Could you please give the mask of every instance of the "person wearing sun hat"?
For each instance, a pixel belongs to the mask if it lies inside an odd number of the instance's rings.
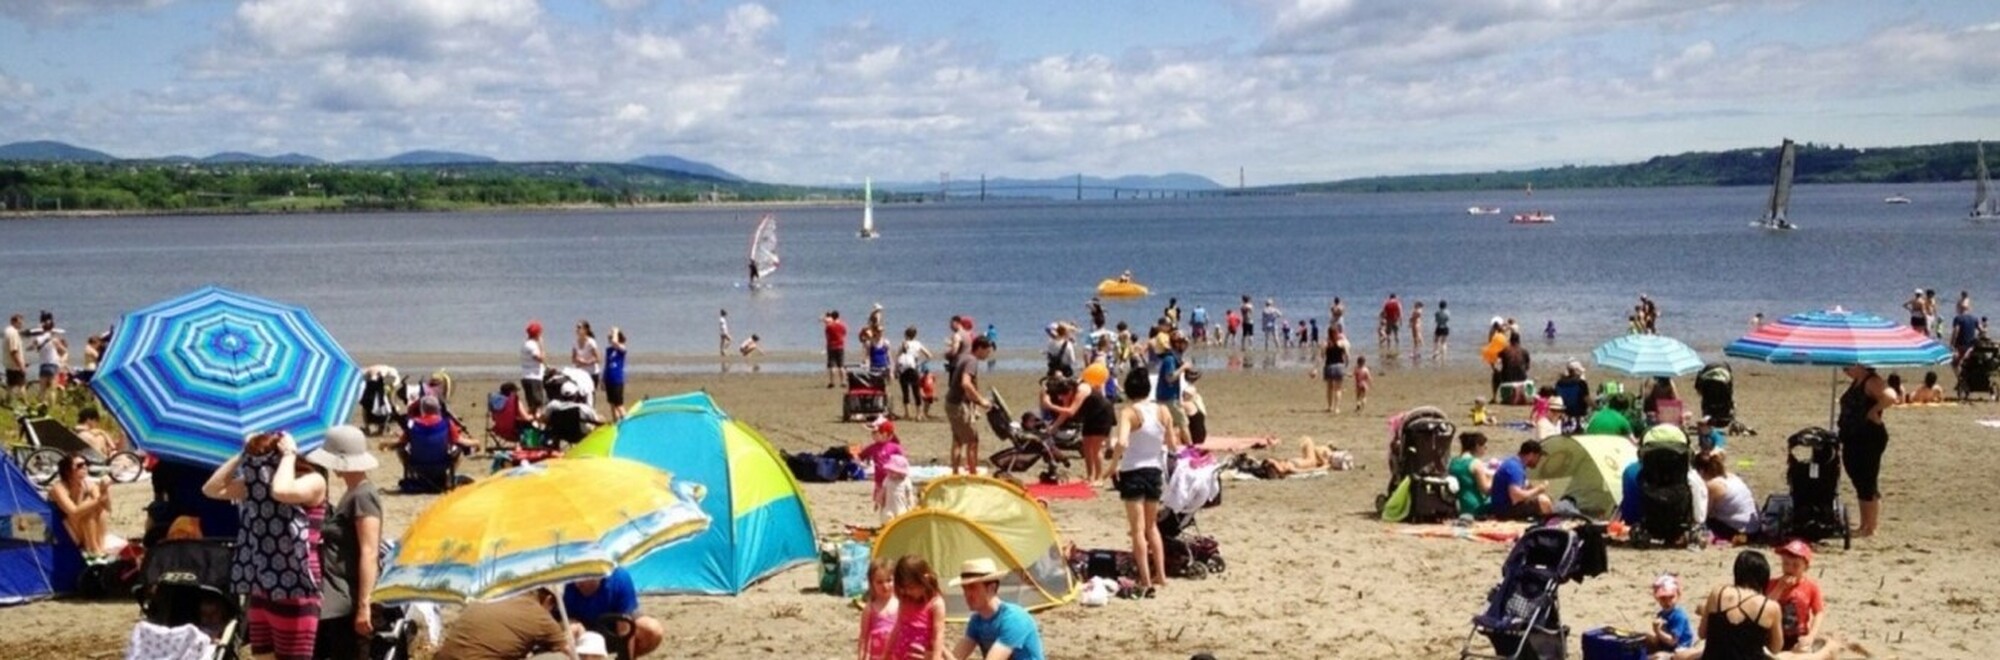
[[[379,550],[382,537],[383,508],[377,488],[368,478],[368,472],[378,466],[378,460],[370,453],[365,435],[358,427],[344,425],[328,428],[322,446],[304,457],[307,462],[330,471],[345,487],[339,502],[328,514],[321,528],[320,561],[323,579],[319,625],[315,643],[317,657],[340,658],[365,657],[373,630],[370,595],[375,587],[379,569]]]
[[[964,636],[952,651],[951,658],[971,658],[975,650],[987,660],[1045,660],[1039,631],[1033,616],[1017,604],[1005,602],[999,597],[1000,582],[1009,574],[992,559],[983,557],[963,561],[957,577],[949,581],[949,586],[961,589],[966,604],[971,610]]]
[[[1765,595],[1780,605],[1785,615],[1783,619],[1793,623],[1783,631],[1784,649],[1809,648],[1817,635],[1825,605],[1819,586],[1806,572],[1810,567],[1813,557],[1812,546],[1804,540],[1794,539],[1777,548],[1776,553],[1782,558],[1782,574],[1769,582]]]
[[[1656,578],[1652,586],[1653,595],[1660,608],[1656,615],[1647,639],[1650,650],[1668,652],[1693,646],[1696,638],[1695,630],[1687,613],[1678,603],[1681,593],[1678,577],[1670,573],[1663,573]]]

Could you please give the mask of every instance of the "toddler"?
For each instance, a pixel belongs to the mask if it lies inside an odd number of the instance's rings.
[[[1357,357],[1354,376],[1356,403],[1355,411],[1360,412],[1365,405],[1368,393],[1372,385],[1372,374],[1369,368],[1365,357]]]
[[[1686,612],[1677,605],[1680,592],[1678,578],[1672,574],[1662,574],[1653,582],[1653,596],[1660,607],[1647,638],[1648,650],[1656,652],[1670,652],[1691,646],[1695,640],[1695,631]]]

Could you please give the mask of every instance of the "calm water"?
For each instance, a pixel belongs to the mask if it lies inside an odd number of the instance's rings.
[[[124,311],[211,282],[310,307],[349,349],[362,352],[512,352],[527,318],[540,318],[558,334],[576,317],[627,328],[635,351],[698,354],[714,350],[716,309],[728,308],[737,338],[760,333],[771,351],[817,351],[820,312],[837,308],[857,323],[880,300],[893,328],[916,322],[928,340],[939,337],[949,314],[966,313],[998,325],[1003,346],[1022,347],[1052,318],[1080,318],[1097,281],[1130,267],[1157,295],[1143,301],[1108,305],[1114,319],[1149,321],[1171,295],[1187,309],[1204,303],[1216,318],[1242,294],[1276,298],[1291,318],[1324,317],[1332,296],[1348,299],[1352,328],[1366,328],[1384,296],[1450,301],[1461,348],[1490,315],[1513,316],[1532,329],[1554,319],[1568,351],[1618,332],[1638,293],[1649,293],[1663,306],[1662,332],[1711,347],[1734,337],[1757,310],[1773,316],[1837,304],[1895,317],[1912,286],[1934,288],[1950,300],[1963,288],[1993,302],[2000,229],[1963,222],[1970,184],[1925,186],[1807,186],[1796,190],[1792,216],[1805,230],[1771,235],[1748,228],[1767,192],[1760,188],[1722,188],[1371,195],[1224,200],[922,205],[878,208],[879,240],[856,240],[859,209],[780,210],[783,265],[770,290],[753,293],[740,287],[755,211],[515,213],[29,220],[0,222],[0,271],[11,285],[0,301],[0,312],[51,310],[72,330],[106,328]],[[1510,227],[1501,216],[1467,216],[1473,204],[1558,213],[1555,226]],[[1917,200],[1908,206],[1884,206],[1882,197],[1901,192]]]

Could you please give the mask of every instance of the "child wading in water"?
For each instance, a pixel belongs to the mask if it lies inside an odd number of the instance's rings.
[[[1369,368],[1365,357],[1357,357],[1354,378],[1356,402],[1355,411],[1360,412],[1365,405],[1369,391],[1372,385],[1372,374]]]
[[[871,562],[868,572],[868,591],[857,644],[857,660],[884,660],[890,657],[888,653],[890,637],[893,633],[898,616],[898,602],[895,596],[893,573],[894,564],[888,558],[876,558]]]
[[[895,625],[887,644],[888,651],[883,657],[895,660],[942,660],[945,656],[944,636],[945,632],[946,607],[936,576],[925,560],[912,554],[897,560],[894,571],[894,585],[898,604]]]

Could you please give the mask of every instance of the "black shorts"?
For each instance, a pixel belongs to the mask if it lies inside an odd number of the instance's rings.
[[[1496,506],[1488,512],[1493,519],[1513,521],[1526,520],[1536,520],[1542,515],[1536,499],[1530,499],[1503,506]]]
[[[844,348],[829,348],[826,353],[826,366],[829,368],[839,368],[844,366]]]
[[[26,381],[26,374],[24,370],[14,369],[5,369],[5,387],[20,387],[25,385]]]
[[[1434,330],[1433,334],[1434,338],[1444,338],[1449,336],[1449,327],[1439,327]]]
[[[613,406],[623,406],[625,401],[625,383],[605,383],[603,386],[607,401]]]
[[[1854,487],[1858,500],[1865,502],[1880,500],[1879,479],[1883,456],[1888,440],[1886,428],[1872,424],[1862,424],[1857,428],[1843,429],[1839,435],[1842,463]]]
[[[1118,472],[1114,479],[1114,485],[1122,501],[1130,502],[1135,501],[1158,502],[1162,496],[1164,488],[1164,478],[1161,468],[1141,468],[1140,469]]]

